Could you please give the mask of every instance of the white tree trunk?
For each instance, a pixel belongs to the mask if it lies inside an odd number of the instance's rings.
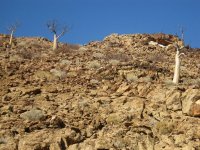
[[[174,74],[173,83],[178,84],[179,83],[180,73],[180,55],[178,49],[175,57],[175,67]]]
[[[13,35],[14,31],[12,31],[10,36],[9,45],[13,45],[12,44]]]
[[[56,50],[57,48],[57,38],[56,34],[54,34],[53,45],[53,50]]]

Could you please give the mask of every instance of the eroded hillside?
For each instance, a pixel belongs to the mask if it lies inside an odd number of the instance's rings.
[[[0,149],[5,150],[108,150],[196,150],[200,149],[200,75],[200,51],[195,49],[185,48],[181,51],[185,54],[182,58],[181,73],[181,80],[179,85],[172,84],[172,80],[174,67],[174,59],[176,51],[173,43],[177,43],[182,47],[182,42],[175,36],[163,34],[144,34],[122,35],[112,34],[101,41],[97,41],[89,43],[83,46],[77,45],[64,44],[60,43],[58,51],[52,51],[51,47],[52,43],[48,40],[43,38],[15,38],[12,46],[8,45],[9,36],[5,35],[0,35],[0,142]]]

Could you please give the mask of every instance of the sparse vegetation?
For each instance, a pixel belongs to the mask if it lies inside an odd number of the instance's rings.
[[[79,50],[80,46],[81,45],[75,44],[64,44],[62,45],[55,50],[55,53],[73,53]]]
[[[118,65],[120,62],[119,60],[111,59],[110,61],[109,59],[109,64],[110,64],[114,66]]]
[[[8,27],[7,30],[9,31],[10,35],[9,45],[12,45],[13,37],[14,34],[19,26],[19,23],[17,22],[13,24]]]
[[[121,62],[127,62],[132,60],[132,57],[126,54],[120,53],[115,54],[117,53],[108,53],[107,55],[106,53],[106,58],[104,59],[108,61],[111,60],[117,60]]]
[[[61,33],[59,35],[58,33],[59,29],[58,31],[58,25],[57,21],[53,20],[51,22],[50,20],[47,24],[48,29],[52,32],[54,36],[53,41],[53,50],[56,50],[58,46],[57,47],[58,43],[58,39],[62,36],[67,32],[69,31],[69,28],[65,26],[61,29]]]
[[[137,149],[145,150],[174,149],[189,149],[196,148],[199,144],[199,126],[200,122],[199,118],[199,94],[199,74],[200,66],[199,51],[195,51],[184,49],[179,53],[183,52],[187,55],[187,59],[182,60],[184,64],[181,67],[181,74],[180,85],[176,85],[172,82],[174,59],[173,53],[175,50],[173,44],[177,41],[178,37],[173,36],[157,37],[155,41],[168,45],[164,48],[157,45],[153,46],[142,42],[151,40],[147,34],[134,35],[118,35],[109,37],[105,41],[95,42],[92,44],[81,45],[60,43],[57,49],[52,51],[52,42],[36,37],[30,37],[14,38],[11,49],[9,45],[0,47],[0,99],[2,103],[0,105],[0,149],[47,149],[51,148],[60,149]],[[120,48],[116,47],[106,47],[111,41],[118,43],[122,43]],[[4,36],[0,35],[0,39],[4,42],[9,40],[10,35]],[[170,44],[170,49],[166,48]],[[153,47],[153,49],[148,49],[148,47]],[[185,147],[189,145],[193,148]]]
[[[92,61],[91,60],[88,64],[88,67],[91,69],[97,69],[101,67],[101,64],[96,60]]]
[[[93,53],[93,57],[99,59],[101,59],[105,57],[104,54],[100,53],[95,53],[97,52]]]
[[[158,122],[156,125],[156,130],[157,130],[159,134],[163,135],[168,134],[172,132],[175,126],[174,127],[174,123],[169,122],[165,121],[160,121],[162,122]]]
[[[133,82],[138,80],[138,78],[135,74],[134,72],[130,72],[126,74],[126,80],[129,82]]]

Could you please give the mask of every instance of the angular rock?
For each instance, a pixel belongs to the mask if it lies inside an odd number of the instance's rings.
[[[190,113],[188,113],[192,116],[196,117],[200,117],[200,104],[195,104],[197,103],[193,104],[192,104],[190,109]]]
[[[182,109],[180,97],[181,97],[181,95],[180,91],[174,90],[172,90],[166,93],[166,103],[167,109],[175,111],[180,110]]]
[[[128,111],[126,112],[130,115],[132,115],[137,118],[141,118],[142,117],[142,113],[144,109],[145,105],[144,103],[144,99],[142,98],[136,97],[133,97],[129,98],[122,108],[123,108]]]
[[[184,94],[183,92],[182,101],[182,110],[184,114],[189,115],[195,115],[193,116],[197,115],[198,117],[199,106],[198,104],[194,104],[199,100],[200,100],[200,91],[197,89],[188,89]]]
[[[127,91],[128,89],[129,91],[130,86],[125,83],[124,83],[122,84],[121,84],[119,88],[118,88],[116,92],[121,94]]]

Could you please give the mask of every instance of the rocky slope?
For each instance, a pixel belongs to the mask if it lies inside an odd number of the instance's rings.
[[[59,44],[59,49],[53,53],[51,46],[51,42],[43,38],[15,38],[12,46],[8,45],[9,36],[0,34],[0,150],[7,150],[116,150],[200,150],[200,51],[195,49],[185,48],[182,50],[186,55],[182,57],[181,76],[181,83],[177,85],[172,84],[173,71],[174,67],[174,56],[176,51],[173,44],[178,43],[181,47],[182,43],[176,36],[161,34],[144,34],[122,35],[112,34],[101,41],[91,42],[84,46],[65,44]]]

